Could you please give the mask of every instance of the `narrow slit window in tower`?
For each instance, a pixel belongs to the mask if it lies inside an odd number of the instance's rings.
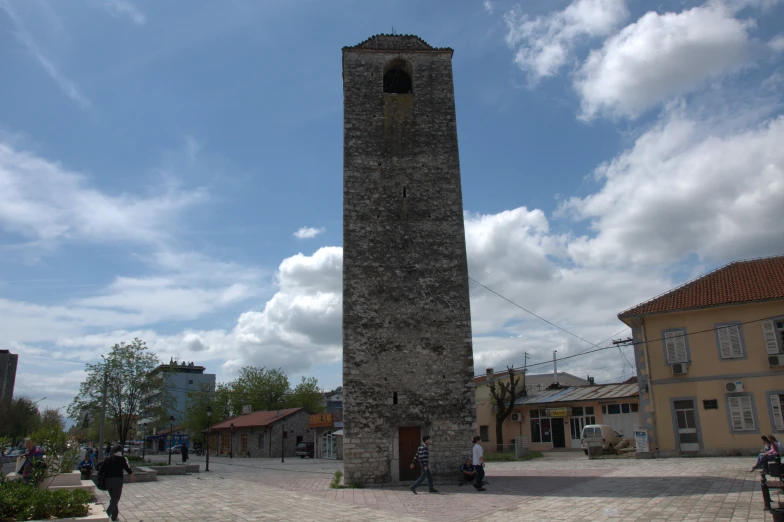
[[[397,405],[398,403],[398,394],[395,390],[395,392],[393,392],[393,405]]]

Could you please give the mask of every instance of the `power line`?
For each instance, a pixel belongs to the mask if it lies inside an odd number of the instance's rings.
[[[614,348],[614,344],[609,346],[601,347],[565,329],[534,313],[474,279],[469,276],[469,280],[477,284],[516,307],[521,309],[533,316],[558,329],[591,345],[596,347],[596,349],[583,352],[559,358],[556,360],[560,361],[609,349]],[[741,325],[749,324],[773,319],[779,316],[770,316],[737,323]],[[722,326],[694,332],[684,333],[683,336],[688,336],[717,331]],[[529,368],[543,365],[552,364],[553,360],[549,360],[537,363],[527,364],[525,368]],[[643,343],[643,341],[632,341],[626,346],[635,346]],[[648,343],[665,340],[663,338],[645,340]],[[609,339],[628,329],[627,327],[607,339]],[[632,365],[621,351],[628,364],[634,369]],[[524,367],[511,368],[516,371],[524,368]],[[482,374],[474,376],[479,378]]]
[[[514,306],[521,309],[531,315],[556,328],[578,339],[591,345],[596,346],[595,344],[544,318],[527,309],[504,296],[492,289],[474,279],[469,276],[468,279],[492,293],[508,302]]]

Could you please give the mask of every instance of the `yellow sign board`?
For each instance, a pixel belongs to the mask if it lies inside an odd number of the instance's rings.
[[[563,417],[570,416],[571,412],[571,408],[555,408],[551,409],[546,409],[548,417]]]
[[[309,428],[333,427],[334,423],[334,415],[331,413],[325,413],[323,414],[315,414],[310,416],[309,423]]]

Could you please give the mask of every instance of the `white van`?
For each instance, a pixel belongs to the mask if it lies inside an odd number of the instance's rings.
[[[596,424],[592,425],[586,425],[583,429],[581,436],[581,447],[588,456],[590,446],[598,446],[600,440],[602,449],[606,451],[611,449],[623,439],[621,435],[614,431],[612,427],[608,425],[601,425]]]

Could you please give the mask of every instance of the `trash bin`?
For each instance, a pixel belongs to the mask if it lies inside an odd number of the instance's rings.
[[[784,509],[776,508],[772,508],[771,511],[773,522],[784,522]]]

